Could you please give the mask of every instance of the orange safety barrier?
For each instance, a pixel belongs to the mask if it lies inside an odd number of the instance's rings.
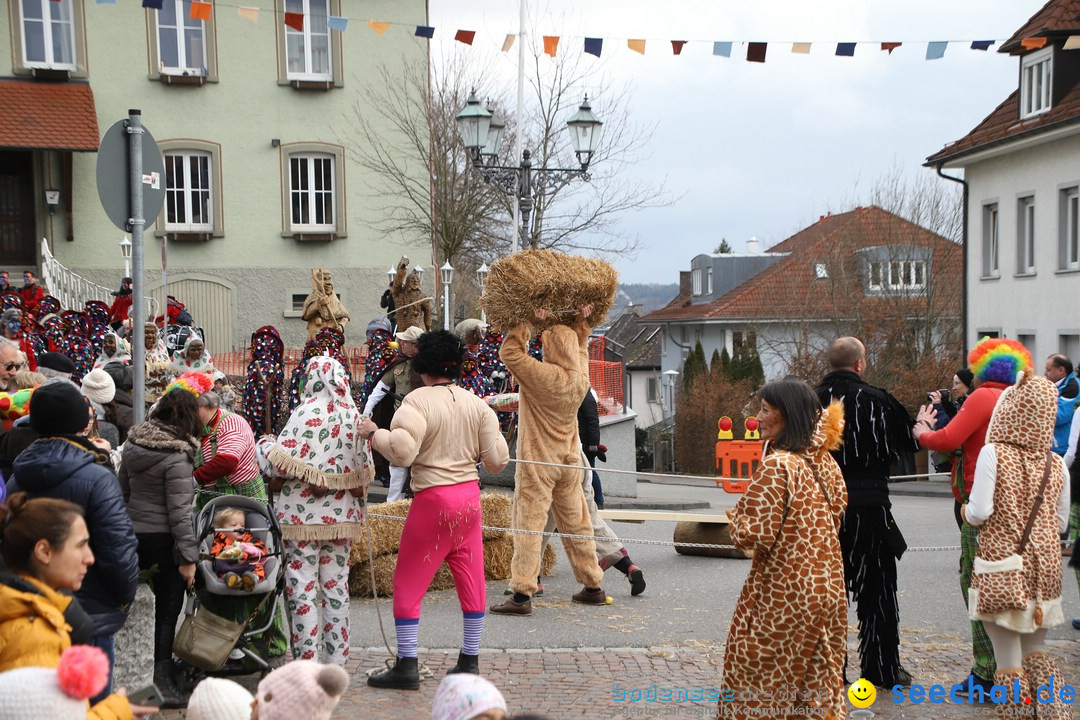
[[[215,367],[231,378],[245,378],[250,357],[249,351],[243,350],[226,353],[220,353],[213,356],[213,363]],[[362,380],[365,372],[364,366],[367,354],[367,346],[347,349],[345,353],[349,361],[350,371],[354,379]],[[299,363],[302,356],[302,349],[286,349],[283,356],[283,361],[287,382],[289,376]]]
[[[759,439],[759,430],[757,418],[751,417],[745,420],[744,440],[734,440],[732,431],[733,425],[731,418],[726,416],[719,419],[717,424],[719,441],[715,445],[715,466],[722,478],[717,478],[717,485],[729,493],[744,493],[749,484],[749,480],[759,465],[764,443]],[[741,478],[736,481],[729,478]]]

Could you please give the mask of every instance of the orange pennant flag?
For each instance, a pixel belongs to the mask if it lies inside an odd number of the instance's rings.
[[[458,30],[455,35],[455,40],[470,46],[474,43],[475,31],[467,30]]]
[[[903,44],[900,42],[881,42],[881,50],[886,51],[891,55],[894,50]]]
[[[627,43],[628,48],[633,51],[643,55],[645,54],[646,41],[643,39],[629,39]]]
[[[302,32],[304,23],[304,13],[286,12],[284,18],[284,24],[298,32]]]
[[[189,15],[191,19],[200,20],[205,22],[211,19],[212,4],[209,2],[202,2],[197,0],[193,0],[190,7]]]
[[[1029,37],[1021,39],[1021,46],[1026,50],[1036,50],[1045,46],[1047,42],[1047,37]]]
[[[557,48],[560,38],[559,36],[543,36],[544,52],[552,57],[556,57]]]
[[[671,40],[673,55],[680,55],[687,41],[679,40]]]
[[[512,34],[507,34],[502,45],[501,51],[505,53],[509,51],[512,47],[516,39],[516,35]]]
[[[381,36],[385,34],[390,26],[389,22],[372,21],[367,22],[368,27],[377,34]]]

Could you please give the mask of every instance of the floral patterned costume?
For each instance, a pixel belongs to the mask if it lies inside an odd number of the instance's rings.
[[[838,446],[844,423],[842,406],[836,402],[823,411],[809,448],[800,454],[778,449],[767,453],[747,490],[729,515],[732,542],[741,550],[753,553],[752,565],[738,600],[725,649],[719,718],[808,715],[807,708],[820,708],[821,717],[842,718],[846,713],[844,667],[847,643],[847,607],[839,530],[848,495],[839,467],[828,451]]]
[[[282,530],[283,561],[286,565],[286,597],[292,622],[293,658],[319,660],[320,650],[326,661],[344,666],[349,654],[349,625],[348,562],[353,542],[359,537],[362,518],[362,494],[374,473],[366,445],[356,436],[359,413],[352,399],[346,372],[340,363],[330,357],[316,357],[307,362],[303,400],[291,415],[278,439],[265,435],[259,442],[260,463],[268,477],[275,476],[272,486],[281,485],[273,505]]]

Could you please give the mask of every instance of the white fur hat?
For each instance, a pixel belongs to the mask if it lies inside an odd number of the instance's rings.
[[[87,699],[101,691],[108,681],[109,667],[105,653],[96,647],[74,646],[64,651],[56,668],[24,667],[0,673],[0,720],[85,720],[87,716]]]
[[[186,716],[188,720],[250,720],[252,713],[252,703],[254,699],[250,692],[235,682],[221,678],[208,677],[198,684],[192,693],[188,703]]]
[[[102,405],[109,403],[114,399],[116,390],[114,381],[110,375],[99,367],[83,377],[81,386],[82,394],[93,402]]]

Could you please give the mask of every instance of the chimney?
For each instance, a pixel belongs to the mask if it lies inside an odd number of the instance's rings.
[[[645,313],[645,309],[644,305],[634,305],[632,304],[628,306],[627,310],[633,313],[634,316],[638,318],[643,317]]]
[[[690,295],[692,291],[691,275],[691,271],[680,271],[679,276],[679,295]]]
[[[751,237],[746,243],[746,252],[749,254],[756,254],[760,253],[760,243],[757,237]]]

